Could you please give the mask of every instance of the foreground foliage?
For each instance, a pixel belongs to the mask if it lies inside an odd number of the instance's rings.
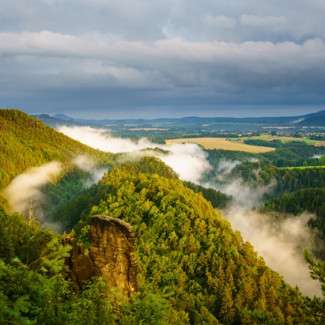
[[[71,282],[67,280],[65,266],[65,259],[68,255],[70,247],[62,244],[60,236],[47,230],[43,230],[35,220],[27,220],[23,217],[18,215],[8,215],[0,209],[0,324],[107,324],[112,320],[111,306],[105,298],[105,286],[103,282],[96,280],[85,287],[83,291],[76,291]]]

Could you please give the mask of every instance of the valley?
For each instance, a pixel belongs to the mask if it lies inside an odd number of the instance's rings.
[[[228,138],[187,137],[186,131],[181,139],[169,140],[169,131],[148,127],[128,131],[149,133],[148,138],[128,137],[112,128],[72,121],[47,125],[35,118],[14,110],[0,110],[0,186],[1,190],[0,211],[0,322],[10,319],[14,323],[27,323],[36,319],[38,324],[48,323],[49,315],[55,324],[80,324],[87,320],[92,324],[237,324],[322,324],[324,320],[324,300],[321,287],[324,261],[325,219],[324,191],[325,187],[324,147],[315,141],[301,140],[300,136],[268,135],[242,136],[242,130]],[[116,259],[109,252],[114,248],[122,252]],[[157,138],[152,132],[167,132]]]
[[[32,0],[1,1],[0,12],[0,325],[325,325],[325,2],[320,0],[296,1],[200,1]]]

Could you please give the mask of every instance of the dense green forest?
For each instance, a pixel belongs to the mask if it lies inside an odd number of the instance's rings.
[[[218,167],[219,162],[223,159],[231,160],[248,161],[258,160],[259,162],[271,165],[275,167],[319,166],[325,166],[325,147],[319,147],[308,144],[302,141],[293,141],[286,143],[277,140],[270,141],[262,140],[246,140],[245,143],[257,145],[269,146],[277,149],[274,151],[260,154],[256,154],[236,151],[214,150],[209,150],[209,161],[212,166]],[[274,141],[277,143],[274,146]]]
[[[293,141],[285,144],[281,147],[277,148],[275,151],[262,154],[262,157],[274,165],[278,167],[297,166],[320,165],[324,164],[324,158],[315,158],[316,155],[325,155],[325,147],[319,147],[308,144],[302,141]]]
[[[54,222],[59,222],[64,229],[71,229],[74,224],[79,220],[80,216],[78,213],[79,209],[83,207],[81,203],[78,207],[72,207],[75,200],[79,200],[82,195],[87,195],[88,199],[84,201],[91,201],[92,199],[91,195],[93,187],[89,188],[87,184],[91,185],[93,182],[90,174],[84,171],[82,171],[76,168],[72,168],[63,175],[57,182],[48,184],[42,187],[42,191],[46,197],[45,201],[41,202],[43,210],[46,211],[47,220]]]
[[[173,303],[175,310],[185,312],[191,323],[202,323],[217,320],[223,323],[287,323],[308,321],[303,314],[304,302],[299,293],[287,286],[279,276],[268,268],[262,259],[257,257],[251,246],[243,241],[239,233],[234,233],[229,224],[201,195],[194,193],[175,177],[166,178],[156,174],[139,172],[131,173],[129,166],[122,166],[109,172],[100,183],[107,191],[96,205],[89,210],[89,215],[100,213],[123,219],[134,225],[136,236],[137,259],[142,270],[141,291],[152,290],[162,295],[168,292],[169,301]],[[145,163],[140,161],[136,170],[141,170]],[[157,166],[156,171],[163,170]]]
[[[69,253],[70,247],[62,244],[62,237],[48,230],[42,228],[37,221],[33,219],[28,221],[23,216],[15,215],[8,215],[0,208],[0,324],[7,324],[93,324],[110,324],[112,316],[111,307],[107,299],[104,299],[105,285],[100,279],[95,279],[84,287],[82,291],[78,291],[68,279],[65,264],[65,259]]]
[[[200,185],[189,182],[185,182],[185,184],[195,192],[200,193],[202,194],[204,198],[210,202],[214,208],[222,209],[226,207],[229,202],[231,201],[231,197],[223,193],[212,188],[207,188]]]
[[[313,213],[317,216],[309,222],[310,226],[319,230],[321,237],[325,239],[325,187],[319,188],[306,188],[291,192],[286,192],[280,195],[270,199],[265,202],[265,207],[269,210],[276,211],[298,215],[306,211]]]
[[[220,185],[227,184],[239,179],[246,185],[253,188],[263,186],[270,185],[270,189],[265,195],[264,202],[261,202],[260,207],[264,204],[269,210],[273,210],[281,212],[297,214],[307,211],[317,214],[317,221],[313,224],[323,233],[325,233],[325,218],[323,210],[324,193],[325,185],[325,158],[324,154],[325,148],[313,146],[301,141],[293,141],[286,143],[279,140],[268,141],[264,140],[246,140],[247,143],[272,146],[277,148],[275,151],[262,154],[255,154],[217,150],[212,150],[208,152],[210,164],[214,167],[211,173],[205,177],[208,180],[212,178]],[[221,163],[229,166],[234,165],[225,175],[218,169]]]
[[[269,185],[269,189],[259,203],[259,207],[265,207],[269,211],[275,211],[283,213],[290,213],[295,215],[299,215],[305,211],[315,214],[316,218],[308,223],[312,227],[318,229],[321,237],[325,240],[325,168],[320,168],[317,166],[308,166],[308,168],[280,168],[273,165],[269,161],[247,159],[245,154],[241,162],[233,167],[231,171],[220,180],[220,176],[217,172],[215,176],[218,185],[224,185],[239,179],[246,185],[253,189]],[[237,153],[234,156],[237,160],[239,155]],[[230,159],[228,163],[235,161]],[[231,197],[226,203],[230,203]],[[206,177],[211,179],[211,176]]]
[[[18,214],[9,213],[0,205],[0,324],[11,324],[211,324],[324,324],[324,299],[304,297],[298,290],[285,283],[280,275],[270,269],[249,243],[244,241],[239,232],[233,231],[229,223],[216,208],[225,208],[232,199],[223,193],[194,184],[182,182],[173,171],[158,159],[147,157],[137,161],[120,163],[113,156],[88,148],[62,135],[23,113],[16,111],[0,111],[1,186],[6,185],[15,176],[27,168],[53,160],[68,162],[80,153],[85,153],[94,158],[108,170],[99,183],[94,183],[89,173],[70,167],[56,183],[47,185],[41,188],[47,199],[43,204],[47,212],[48,221],[59,223],[66,232],[60,234],[47,229],[38,222],[37,215],[26,218]],[[90,243],[89,226],[91,218],[95,213],[127,221],[132,227],[135,238],[134,259],[137,265],[138,290],[129,298],[107,286],[101,277],[96,277],[79,287],[71,278],[67,261],[72,248],[68,239],[73,237],[86,252]],[[241,160],[221,182],[227,182],[239,177],[252,186],[264,185],[276,180],[273,190],[265,199],[268,209],[296,213],[305,210],[317,213],[316,227],[324,227],[322,201],[325,178],[324,169],[297,169],[279,168],[277,154],[256,160],[256,155],[213,151],[209,156],[210,161],[215,167],[222,159]],[[325,265],[306,253],[313,277],[324,283]],[[311,153],[308,148],[305,158]],[[20,158],[15,152],[21,152]]]
[[[37,166],[55,160],[68,163],[79,154],[86,154],[102,162],[108,162],[112,159],[111,155],[95,150],[69,138],[49,127],[40,121],[18,110],[8,110],[0,109],[0,189],[8,184],[13,177],[23,172],[28,168]]]
[[[278,274],[270,270],[254,251],[251,245],[243,241],[239,233],[233,232],[229,224],[201,195],[195,193],[181,182],[167,166],[153,158],[147,158],[137,163],[128,163],[115,168],[106,175],[92,194],[92,203],[86,199],[81,219],[73,232],[82,242],[87,240],[87,224],[91,215],[100,213],[125,220],[133,226],[136,237],[136,258],[140,272],[138,276],[139,290],[130,301],[122,303],[112,295],[104,298],[100,280],[88,284],[80,291],[75,291],[72,284],[65,276],[63,260],[70,248],[63,244],[58,235],[42,229],[33,221],[26,221],[17,215],[9,216],[2,212],[1,231],[1,244],[2,272],[0,276],[2,305],[6,311],[5,317],[13,320],[36,320],[36,324],[79,323],[102,324],[118,322],[124,324],[190,323],[225,324],[310,324],[318,322],[317,310],[311,307],[317,303],[304,297],[295,289],[289,287]],[[24,278],[24,285],[17,291]],[[49,322],[45,316],[52,315]]]

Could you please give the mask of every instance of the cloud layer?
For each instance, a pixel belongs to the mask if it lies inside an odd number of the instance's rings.
[[[64,111],[79,114],[86,111],[106,112],[108,117],[122,115],[123,111],[136,115],[148,111],[155,115],[155,111],[166,109],[166,116],[175,106],[180,115],[187,115],[190,105],[197,114],[209,108],[212,113],[219,107],[243,104],[262,105],[266,104],[281,105],[319,105],[324,102],[325,60],[325,40],[324,4],[318,0],[297,0],[294,5],[288,0],[283,1],[279,4],[265,3],[256,0],[234,1],[217,1],[205,0],[199,3],[192,0],[160,1],[85,1],[38,0],[31,2],[14,0],[2,5],[0,9],[0,102],[5,106],[22,106],[34,111]]]

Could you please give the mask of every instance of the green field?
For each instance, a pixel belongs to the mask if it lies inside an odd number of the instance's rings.
[[[321,165],[323,166],[299,166],[283,167],[279,167],[279,169],[292,170],[297,170],[314,169],[324,169],[325,167],[325,165]]]
[[[323,141],[313,140],[307,137],[302,137],[286,136],[282,136],[267,134],[260,134],[262,135],[254,136],[249,136],[240,138],[240,141],[243,142],[246,140],[255,140],[272,141],[276,140],[280,141],[284,143],[287,143],[295,141],[299,141],[304,142],[310,145],[321,146],[325,146],[325,141]]]

